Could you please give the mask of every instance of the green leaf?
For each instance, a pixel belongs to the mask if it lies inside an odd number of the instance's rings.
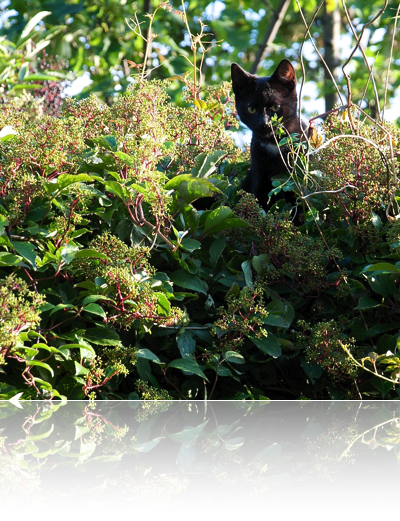
[[[91,281],[85,280],[85,281],[77,283],[74,287],[77,287],[86,289],[92,292],[95,292],[97,289],[97,287],[95,283]],[[84,299],[83,304],[84,305],[88,302],[95,301],[93,300],[85,301]],[[89,295],[87,298],[92,297],[92,295]],[[93,295],[94,296],[99,296],[97,295]]]
[[[95,138],[92,139],[93,142],[110,151],[114,151],[117,149],[118,145],[117,141],[115,137],[115,136],[110,135],[108,136],[103,136]]]
[[[373,376],[371,380],[372,385],[381,392],[381,395],[383,399],[387,393],[392,389],[395,383],[394,381],[391,385],[391,383],[378,377],[379,376]]]
[[[371,221],[374,227],[378,229],[376,230],[380,230],[382,226],[382,222],[381,219],[378,215],[373,212],[372,211],[372,216]]]
[[[22,257],[6,252],[0,252],[0,266],[12,266],[19,265],[22,261]]]
[[[209,111],[214,109],[218,107],[222,108],[223,107],[221,103],[217,102],[211,102],[213,103],[208,104],[206,108],[206,111]]]
[[[80,349],[81,357],[84,358],[94,358],[96,357],[96,353],[94,349],[89,345],[79,344],[65,344],[60,347],[59,349],[62,353],[62,350],[69,349]],[[87,355],[88,352],[91,356]],[[84,352],[87,351],[87,353]]]
[[[269,314],[267,315],[262,317],[262,322],[267,325],[278,327],[286,327],[286,323],[285,319],[281,316],[279,315]]]
[[[10,125],[5,125],[0,132],[0,142],[5,142],[14,139],[18,134],[18,132],[13,129]]]
[[[0,237],[4,232],[5,227],[9,225],[9,223],[5,216],[1,214],[0,215]],[[10,242],[8,238],[7,236],[8,242]]]
[[[90,303],[99,301],[100,300],[107,302],[110,302],[115,304],[115,301],[109,297],[102,295],[89,295],[84,298],[84,299],[82,303],[83,307]],[[94,287],[93,290],[96,291],[97,287],[93,284]],[[92,290],[92,287],[90,287],[90,290]]]
[[[112,193],[117,196],[121,199],[124,200],[129,198],[129,195],[126,188],[120,183],[116,181],[108,181],[105,186],[105,190]]]
[[[266,254],[262,254],[258,256],[254,256],[252,259],[252,265],[258,275],[264,275],[268,272],[274,270],[275,270],[275,268],[271,262],[269,256]]]
[[[125,164],[129,166],[134,167],[136,166],[136,164],[133,158],[127,154],[123,152],[115,152],[115,156],[116,156]]]
[[[280,315],[284,318],[285,324],[284,328],[288,328],[294,319],[295,315],[295,310],[290,302],[279,300],[276,300],[269,302],[266,308],[269,314]]]
[[[113,302],[111,298],[101,295],[87,295],[82,302],[83,307],[84,306],[88,304],[93,302],[97,302],[99,300],[110,300]]]
[[[227,301],[229,300],[229,297],[234,296],[232,297],[237,298],[238,297],[240,293],[240,289],[239,285],[235,282],[233,282],[232,285],[225,295],[224,300]]]
[[[246,284],[249,288],[250,287],[253,285],[253,277],[251,269],[251,261],[250,260],[243,262],[241,265],[245,278]]]
[[[305,373],[308,376],[313,386],[316,380],[322,376],[323,372],[323,370],[321,366],[316,362],[312,362],[308,361],[303,357],[301,357],[300,361],[303,369]]]
[[[192,168],[191,173],[193,177],[207,178],[215,172],[217,168],[216,165],[221,159],[222,157],[226,156],[226,152],[218,150],[209,155],[203,153],[199,154],[196,158],[196,165]]]
[[[230,362],[238,364],[244,364],[245,362],[245,360],[243,356],[238,353],[234,351],[227,351],[224,355],[224,360]]]
[[[162,316],[169,316],[171,312],[171,305],[167,297],[164,293],[159,292],[155,292],[154,295],[157,297],[158,301],[158,314]]]
[[[198,108],[202,110],[205,110],[207,107],[207,103],[204,101],[200,99],[195,99],[194,101],[194,105]]]
[[[166,183],[164,187],[165,190],[170,190],[178,188],[183,181],[188,181],[194,178],[191,174],[182,174],[177,176],[176,176]]]
[[[176,80],[181,81],[185,83],[185,73],[183,76],[175,75],[168,77],[167,80],[170,81]]]
[[[80,258],[87,258],[89,257],[102,259],[107,260],[109,260],[107,256],[104,254],[94,249],[84,249],[76,252],[74,256],[75,259]]]
[[[77,309],[74,305],[70,304],[66,304],[60,303],[52,308],[52,310],[50,314],[50,316],[57,312],[61,310],[70,309]]]
[[[34,73],[23,77],[20,81],[28,82],[31,81],[58,81],[59,79],[55,76],[49,75],[51,74],[39,73]]]
[[[369,265],[365,268],[364,268],[363,272],[366,273],[373,271],[374,272],[383,272],[381,273],[391,272],[400,273],[399,269],[394,265],[389,263],[381,262],[383,263],[378,263],[373,265]]]
[[[83,311],[85,311],[92,314],[100,316],[105,319],[106,319],[106,314],[104,311],[102,307],[97,304],[93,303],[90,303],[83,308]]]
[[[388,324],[382,324],[378,323],[372,324],[370,326],[369,332],[370,336],[381,335],[381,334],[391,330],[398,329],[400,328],[400,322],[392,322]]]
[[[36,266],[36,262],[37,256],[35,250],[36,249],[35,245],[27,242],[23,242],[13,241],[13,246],[16,251],[24,258],[35,268]]]
[[[29,346],[22,346],[18,348],[25,351],[25,360],[28,361],[33,360],[38,353],[39,351],[38,349],[27,347]]]
[[[356,241],[356,235],[351,233],[349,228],[345,229],[344,229],[338,228],[340,229],[336,229],[334,233],[343,241],[350,245],[351,247],[353,246],[355,241]]]
[[[30,360],[25,363],[30,366],[37,366],[42,368],[45,369],[50,372],[52,376],[54,376],[54,372],[50,365],[46,363],[40,361],[34,360]]]
[[[83,235],[88,232],[91,233],[91,230],[84,228],[83,228],[73,231],[70,236],[72,240],[73,239],[77,238]]]
[[[205,294],[207,293],[208,287],[204,281],[199,278],[195,275],[189,273],[183,270],[177,270],[170,276],[170,280],[177,285],[183,288],[191,290]]]
[[[375,274],[368,276],[368,281],[373,291],[378,294],[388,298],[398,294],[398,289],[395,282],[396,275],[387,273],[383,274]]]
[[[46,47],[51,43],[49,38],[45,40],[39,41],[35,47],[31,48],[30,52],[26,53],[25,57],[27,60],[31,60],[34,56],[38,54]],[[42,87],[42,84],[37,86]]]
[[[140,358],[145,358],[143,359],[149,360],[153,362],[158,364],[162,364],[162,363],[158,357],[148,349],[139,349],[137,352],[137,356]]]
[[[148,193],[148,189],[136,183],[130,182],[126,184],[126,188],[129,188],[129,191],[132,192],[132,191],[144,194],[145,195],[149,194]]]
[[[222,236],[220,236],[213,242],[209,250],[210,259],[212,267],[215,268],[219,258],[224,250],[226,246],[226,238]]]
[[[206,220],[204,228],[204,232],[217,228],[226,220],[234,215],[231,209],[225,206],[217,208],[209,213]]]
[[[195,374],[208,381],[208,379],[195,361],[187,358],[178,359],[174,360],[167,365],[167,368],[174,368],[182,370],[186,374],[191,373]]]
[[[92,182],[93,178],[90,176],[86,174],[79,174],[75,175],[65,174],[61,174],[57,179],[57,185],[55,185],[55,188],[57,188],[61,191],[73,184],[85,182]]]
[[[200,249],[201,247],[201,243],[198,241],[194,239],[187,238],[183,238],[180,243],[180,246],[184,249],[191,252],[197,249]]]
[[[79,249],[77,245],[71,244],[67,244],[61,249],[60,253],[64,263],[69,264],[75,257]]]
[[[188,426],[183,428],[183,430],[172,434],[168,434],[168,438],[175,442],[185,444],[191,444],[197,439],[204,428],[207,424],[209,420],[206,420],[205,422],[195,427]]]
[[[248,337],[261,351],[276,358],[282,355],[282,350],[279,341],[275,336],[270,333],[268,333],[267,337],[263,336],[259,338],[254,335],[248,335]]]
[[[44,18],[52,14],[50,11],[41,11],[31,18],[31,19],[26,25],[20,35],[20,37],[16,45],[16,48],[18,48],[19,42],[29,35],[34,29],[39,22]]]
[[[211,197],[213,192],[221,193],[221,191],[210,182],[204,179],[200,178],[192,178],[187,181],[181,182],[178,188],[178,192],[179,196],[187,203],[191,203],[197,199],[204,197]]]
[[[348,280],[348,284],[351,290],[351,294],[356,298],[367,296],[369,292],[365,286],[360,282],[358,280],[349,278]]]
[[[49,391],[53,391],[52,386],[49,382],[42,380],[42,379],[35,376],[34,379],[34,380],[38,387],[43,388]]]
[[[88,369],[84,367],[76,361],[74,361],[74,368],[75,368],[74,372],[75,376],[79,376],[84,375],[89,373],[89,371]]]
[[[16,84],[18,85],[14,85],[12,89],[8,92],[11,93],[15,93],[15,91],[24,90],[28,89],[29,90],[39,89],[43,87],[41,84]]]
[[[214,234],[221,231],[226,230],[233,228],[238,228],[247,227],[250,225],[247,222],[234,216],[233,212],[228,208],[222,206],[210,212],[207,217],[203,234],[208,235],[212,233]]]
[[[53,263],[56,265],[60,264],[59,263],[59,259],[56,256],[49,252],[46,252],[41,260],[37,260],[37,263],[39,267],[45,266],[46,264]]]
[[[193,337],[194,333],[190,331],[183,329],[178,334],[176,337],[178,347],[181,354],[182,358],[192,359],[192,356],[195,351],[196,346],[196,342]]]
[[[48,346],[47,344],[41,343],[35,343],[34,345],[36,350],[42,349],[48,352],[55,353],[59,353],[58,349],[52,346]]]
[[[357,309],[362,310],[371,309],[377,307],[381,305],[380,303],[368,297],[360,297],[358,306],[353,309]]]
[[[114,345],[120,345],[120,339],[117,333],[113,329],[103,328],[98,327],[96,328],[91,328],[86,330],[84,337],[87,340],[92,344],[109,346]]]

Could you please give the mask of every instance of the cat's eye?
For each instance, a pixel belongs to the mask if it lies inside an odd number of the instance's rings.
[[[253,107],[249,106],[248,108],[248,112],[251,114],[254,114],[256,111],[257,110]]]
[[[275,104],[271,106],[271,110],[274,112],[278,112],[279,108],[280,110],[280,106],[279,104]]]

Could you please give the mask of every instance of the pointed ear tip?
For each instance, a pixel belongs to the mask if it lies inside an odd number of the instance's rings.
[[[289,65],[291,68],[295,69],[294,68],[290,60],[286,59],[284,59],[279,63],[283,64],[282,63]]]
[[[296,81],[296,75],[295,70],[292,64],[289,60],[285,59],[283,59],[278,66],[275,72],[277,72],[279,76],[280,75],[281,75],[290,80]]]
[[[241,78],[245,75],[246,75],[245,71],[237,64],[233,62],[232,64],[231,62],[231,73],[232,81],[234,78],[236,82],[238,80]]]

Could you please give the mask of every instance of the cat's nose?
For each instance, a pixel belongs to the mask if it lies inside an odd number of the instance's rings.
[[[266,128],[267,127],[269,127],[270,123],[270,119],[268,115],[263,115],[261,124]]]

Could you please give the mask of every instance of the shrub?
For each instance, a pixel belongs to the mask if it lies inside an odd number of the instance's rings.
[[[281,199],[265,214],[253,196],[238,190],[249,163],[247,154],[236,147],[226,128],[234,124],[232,99],[227,84],[204,90],[201,95],[187,87],[185,105],[178,107],[168,100],[168,82],[139,80],[109,108],[93,96],[83,101],[67,100],[60,118],[43,115],[33,119],[14,102],[4,106],[0,116],[2,130],[0,187],[1,371],[0,396],[6,399],[16,395],[26,398],[180,399],[184,398],[241,399],[290,398],[397,397],[400,361],[397,357],[400,267],[398,237],[395,139],[396,129],[359,123],[357,136],[348,121],[333,115],[325,124],[326,142],[315,150],[299,149],[297,172],[282,188],[277,178],[274,191],[294,189],[303,209],[303,222],[294,226],[292,206]]]

